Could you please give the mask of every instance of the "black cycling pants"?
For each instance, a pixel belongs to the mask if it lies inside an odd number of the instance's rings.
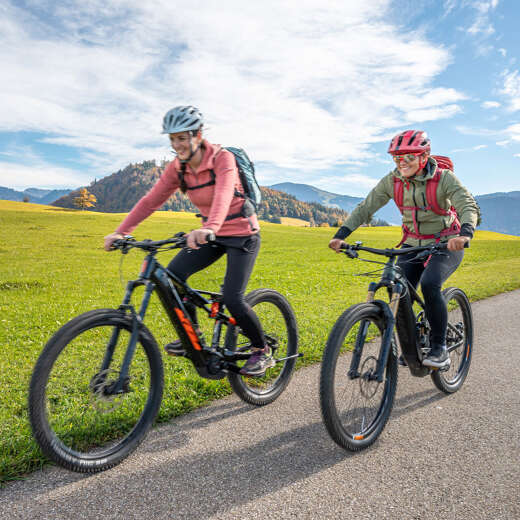
[[[417,253],[412,253],[400,256],[397,263],[401,268],[409,281],[415,289],[420,281],[425,304],[425,315],[431,327],[431,343],[441,345],[446,343],[446,333],[448,318],[447,307],[441,293],[442,285],[461,263],[465,251],[450,251],[446,250],[440,255],[432,255],[425,268],[423,261],[413,260]],[[410,247],[404,244],[403,248]]]
[[[259,233],[250,236],[232,237],[217,237],[219,244],[204,244],[198,249],[183,249],[174,257],[168,266],[169,270],[184,281],[191,275],[209,266],[226,253],[227,259],[227,266],[223,286],[223,302],[235,319],[238,325],[250,340],[253,347],[264,348],[265,340],[261,324],[256,314],[246,302],[244,297],[247,284],[260,248],[261,239]],[[186,306],[193,320],[197,322],[195,306]]]

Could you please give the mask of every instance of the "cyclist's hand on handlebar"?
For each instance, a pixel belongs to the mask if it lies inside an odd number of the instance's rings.
[[[469,246],[469,241],[470,241],[469,237],[463,236],[458,236],[448,240],[447,247],[448,251],[460,251],[464,249],[464,247],[468,247],[466,245],[467,242]]]
[[[104,237],[104,249],[107,251],[111,251],[113,242],[119,239],[125,238],[124,237],[124,235],[120,233],[116,232],[114,232]]]
[[[200,228],[192,231],[188,234],[187,239],[187,246],[191,249],[198,249],[200,245],[206,244],[210,240],[214,240],[215,235],[213,230],[204,228]]]
[[[339,253],[342,248],[345,248],[346,245],[344,241],[340,239],[336,238],[330,241],[328,247]]]

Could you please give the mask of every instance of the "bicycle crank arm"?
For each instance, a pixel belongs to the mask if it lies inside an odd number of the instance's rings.
[[[448,352],[451,352],[463,346],[463,340],[459,340],[456,344],[448,346],[447,348]]]
[[[281,358],[275,358],[275,361],[276,363],[290,359],[302,357],[305,355],[303,353],[299,353],[294,355]]]

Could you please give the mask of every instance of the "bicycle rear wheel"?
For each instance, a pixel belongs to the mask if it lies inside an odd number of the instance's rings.
[[[29,390],[29,416],[34,436],[45,455],[60,465],[71,470],[85,473],[102,471],[116,465],[136,449],[145,436],[157,414],[161,403],[163,387],[163,370],[161,357],[153,336],[142,324],[139,328],[136,349],[121,393],[111,393],[111,386],[118,379],[124,357],[132,332],[132,319],[119,311],[111,309],[100,309],[83,314],[70,321],[55,333],[43,350],[34,368]],[[107,370],[100,371],[110,341],[114,346],[112,360]]]
[[[448,323],[446,341],[451,363],[450,368],[446,371],[441,371],[437,370],[432,372],[431,376],[434,383],[437,388],[445,393],[450,394],[455,392],[460,389],[464,382],[468,373],[471,363],[473,344],[473,321],[471,307],[470,303],[466,295],[461,289],[452,287],[444,290],[443,295],[448,307]]]
[[[298,335],[296,319],[293,311],[288,301],[279,292],[269,289],[259,289],[253,291],[246,296],[247,303],[251,306],[261,322],[267,342],[272,348],[273,356],[276,361],[275,366],[267,369],[263,377],[253,377],[230,372],[227,376],[231,386],[237,395],[246,402],[259,406],[271,403],[281,394],[289,382],[296,362],[296,357],[286,358],[297,355],[298,349]],[[250,340],[246,337],[238,327],[229,327],[225,339],[225,344],[228,349],[245,353],[251,352]]]
[[[339,317],[330,334],[324,351],[320,379],[320,401],[323,420],[331,437],[340,446],[354,452],[368,447],[378,438],[386,424],[392,409],[397,383],[398,372],[397,367],[396,346],[394,342],[388,356],[383,381],[379,382],[372,376],[376,374],[383,333],[387,325],[380,308],[373,304],[364,303],[351,306]],[[348,375],[354,364],[354,349],[355,345],[361,350],[357,373]]]

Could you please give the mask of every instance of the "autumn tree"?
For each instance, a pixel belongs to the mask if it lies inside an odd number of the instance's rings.
[[[82,188],[79,192],[79,196],[74,198],[74,205],[79,208],[83,210],[88,209],[86,208],[94,207],[97,200],[96,196],[90,193],[86,188]]]

